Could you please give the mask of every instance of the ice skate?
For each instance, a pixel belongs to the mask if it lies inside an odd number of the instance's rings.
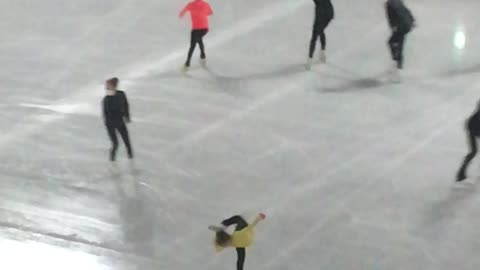
[[[219,227],[221,226],[210,225],[209,227],[208,225],[208,229],[215,232],[219,232],[225,230],[225,227],[223,226]]]
[[[202,68],[206,69],[207,67],[207,62],[206,58],[202,58],[204,59],[200,59],[200,64]]]
[[[311,70],[313,59],[309,57],[308,56],[307,61],[305,66],[306,68],[306,70]]]
[[[401,75],[400,70],[396,69],[390,74],[390,81],[394,83],[401,83]]]
[[[321,50],[319,58],[321,63],[323,64],[326,63],[326,55],[325,50]]]
[[[189,70],[189,66],[185,65],[183,65],[181,69],[182,74],[184,74],[184,75],[188,73]]]
[[[397,63],[395,62],[394,61],[388,72],[388,80],[389,80],[394,83],[400,83],[401,81],[400,71],[397,66]]]
[[[111,162],[107,167],[109,173],[111,177],[118,177],[120,174],[119,168],[117,164],[118,163]]]
[[[467,179],[467,177],[465,173],[461,172],[459,172],[456,177],[456,182],[461,182]]]

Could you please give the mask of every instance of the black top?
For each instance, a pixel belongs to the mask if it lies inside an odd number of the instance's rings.
[[[104,97],[103,102],[103,113],[105,124],[110,125],[117,125],[124,124],[124,120],[130,121],[129,105],[125,92],[117,90],[114,95],[108,95]]]
[[[319,23],[332,20],[334,17],[334,9],[332,4],[330,0],[313,0],[315,4],[315,23]]]
[[[470,116],[467,122],[467,127],[470,132],[477,136],[480,136],[480,109],[477,109],[474,113],[474,114]]]
[[[386,11],[389,24],[391,28],[395,28],[399,31],[404,32],[409,32],[414,24],[415,20],[411,12],[405,5],[402,0],[390,0],[386,2]]]

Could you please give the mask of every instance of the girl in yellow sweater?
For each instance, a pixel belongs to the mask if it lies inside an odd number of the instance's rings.
[[[237,270],[243,270],[245,259],[245,249],[252,244],[254,236],[254,228],[258,223],[266,218],[265,214],[261,213],[255,219],[252,224],[248,224],[241,216],[237,215],[223,221],[222,222],[223,227],[209,226],[209,229],[217,233],[214,242],[217,251],[220,251],[228,247],[232,247],[236,248],[237,254]],[[235,231],[230,236],[225,230],[227,227],[232,225],[236,225]]]

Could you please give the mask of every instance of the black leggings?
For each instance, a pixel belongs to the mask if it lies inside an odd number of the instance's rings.
[[[466,176],[466,171],[468,166],[475,156],[476,156],[477,152],[477,143],[476,136],[470,131],[468,131],[468,139],[470,150],[470,152],[466,155],[458,173],[458,177],[461,178],[465,178]]]
[[[392,59],[397,62],[397,67],[400,69],[404,68],[403,67],[403,51],[404,47],[405,39],[407,33],[403,31],[398,31],[398,30],[393,32],[388,42],[391,53]]]
[[[227,227],[231,225],[236,225],[235,231],[240,231],[248,226],[248,224],[242,217],[237,215],[223,221],[221,225],[227,226]],[[245,262],[246,252],[245,248],[236,248],[237,254],[237,270],[243,270],[244,264]]]
[[[310,41],[309,56],[312,59],[315,51],[316,45],[316,43],[319,37],[320,41],[322,50],[326,50],[326,36],[324,32],[330,22],[330,20],[325,20],[327,21],[319,22],[315,22],[312,32],[312,36]]]
[[[208,29],[201,29],[197,30],[192,30],[191,35],[190,47],[189,50],[187,60],[185,66],[189,67],[191,63],[191,59],[197,44],[197,42],[199,46],[201,51],[201,59],[205,59],[206,58],[205,49],[203,41],[203,37],[208,33]]]
[[[116,131],[118,131],[119,132],[126,147],[128,155],[129,158],[133,158],[133,154],[128,132],[127,126],[123,123],[119,125],[106,125],[107,130],[112,144],[112,146],[110,150],[110,159],[111,161],[115,161],[116,156],[116,152],[118,148],[118,141]]]

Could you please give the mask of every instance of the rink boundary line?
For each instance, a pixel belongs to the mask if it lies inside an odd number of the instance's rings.
[[[347,206],[353,201],[357,199],[357,196],[366,190],[370,189],[372,185],[382,179],[389,174],[393,172],[403,165],[410,157],[417,153],[423,148],[429,144],[440,135],[459,122],[451,119],[443,119],[434,125],[442,127],[430,133],[422,140],[418,143],[414,144],[402,155],[392,160],[389,166],[382,170],[380,174],[364,181],[360,187],[350,192],[348,197],[343,200],[332,208],[329,208],[327,213],[322,213],[321,221],[315,223],[314,226],[284,251],[264,265],[263,268],[269,268],[280,261],[278,260],[287,256],[308,240],[310,236],[325,226],[329,220],[336,216],[344,214],[349,214],[350,210]],[[443,115],[447,115],[450,108],[459,100],[466,97],[471,92],[475,90],[480,83],[475,83],[468,90],[452,99],[442,106],[445,106]],[[457,118],[460,120],[464,118],[463,116]],[[422,251],[427,252],[422,246]],[[448,125],[443,125],[446,121]],[[299,196],[295,196],[296,199]]]
[[[41,121],[34,115],[27,116],[23,121],[14,125],[9,133],[0,137],[0,144],[5,144],[13,139],[28,136],[43,127],[63,119],[72,114],[85,110],[91,111],[91,108],[97,108],[94,100],[100,100],[103,96],[103,92],[99,90],[99,82],[91,82],[80,88],[73,95],[61,98],[47,106],[65,106],[63,113]],[[263,26],[264,23],[281,18],[295,11],[299,8],[308,3],[301,1],[287,1],[273,6],[268,9],[264,9],[245,19],[235,24],[227,30],[218,31],[218,34],[212,34],[212,37],[208,39],[209,47],[214,48],[220,46],[229,41],[239,37]],[[157,60],[152,63],[152,61],[146,61],[128,68],[126,74],[120,70],[117,70],[122,81],[125,86],[131,86],[135,84],[135,80],[137,80],[152,74],[161,72],[170,69],[171,63],[185,57],[186,49],[179,49],[173,51]]]

